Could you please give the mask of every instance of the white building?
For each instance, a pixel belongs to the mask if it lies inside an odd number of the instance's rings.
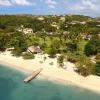
[[[51,25],[51,26],[56,28],[59,29],[59,27],[56,22],[53,22]]]
[[[83,25],[87,23],[84,21],[79,23],[82,24],[83,24]]]
[[[33,33],[33,29],[29,28],[24,28],[23,24],[21,27],[17,29],[17,31],[22,32],[25,34],[32,34]]]
[[[60,20],[64,22],[65,20],[65,16],[61,16],[63,17],[60,17]]]
[[[39,17],[38,20],[43,21],[45,19],[43,17]]]
[[[25,34],[32,34],[33,32],[34,31],[30,28],[24,28],[22,32]]]

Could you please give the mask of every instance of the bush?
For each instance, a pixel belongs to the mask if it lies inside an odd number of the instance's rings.
[[[67,56],[67,60],[73,63],[76,63],[79,59],[78,60],[79,57],[77,56],[80,56],[74,53],[68,53]]]
[[[56,50],[54,48],[50,48],[48,52],[50,58],[55,58],[56,54]]]
[[[30,53],[25,53],[22,55],[23,59],[34,59],[34,55]]]
[[[48,57],[44,57],[44,62],[47,58]]]
[[[77,50],[77,44],[75,43],[71,43],[73,42],[67,44],[67,46],[68,51],[69,51],[73,52]]]
[[[93,63],[91,62],[89,58],[88,59],[85,55],[81,55],[79,58],[79,62],[77,62],[77,65],[78,71],[81,75],[86,76],[91,75],[89,74],[94,74],[94,68],[95,68]]]
[[[92,43],[87,43],[87,45],[85,47],[85,54],[88,56],[92,55],[96,55],[97,54],[97,50],[95,49],[95,45],[91,44]]]
[[[100,53],[100,36],[96,35],[93,35],[91,39],[87,44],[85,47],[85,54],[88,56],[95,55],[99,53]]]
[[[52,65],[55,63],[51,62],[48,64]]]
[[[100,62],[100,54],[99,52],[96,56],[96,61],[99,62]]]
[[[94,65],[90,62],[89,62],[85,64],[81,63],[83,64],[80,63],[80,66],[78,66],[79,73],[84,76],[87,76],[91,74],[94,74]]]
[[[17,57],[21,56],[22,52],[19,50],[13,49],[15,50],[12,50],[11,54],[12,52],[13,56],[17,56]]]
[[[63,67],[64,57],[63,55],[62,55],[58,57],[57,61],[60,67]]]
[[[41,65],[43,62],[44,61],[40,61]]]
[[[100,62],[97,62],[95,66],[95,70],[94,74],[100,76]]]

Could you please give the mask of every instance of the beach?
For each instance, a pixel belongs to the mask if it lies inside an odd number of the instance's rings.
[[[45,61],[42,63],[39,62],[44,60],[43,59],[42,57],[41,59],[41,55],[39,58],[39,56],[34,59],[30,60],[24,60],[23,58],[19,57],[15,57],[10,54],[11,53],[5,52],[4,53],[0,53],[0,64],[2,65],[6,65],[14,69],[27,73],[31,74],[34,71],[40,68],[43,68],[43,70],[40,74],[40,76],[42,76],[47,79],[50,80],[57,82],[57,81],[65,85],[68,84],[74,85],[80,87],[90,90],[100,93],[100,77],[92,75],[88,76],[89,77],[84,77],[71,70],[67,70],[60,68],[57,67],[57,62],[55,57],[55,59],[51,59],[49,58]],[[53,62],[53,65],[50,65],[50,62]]]

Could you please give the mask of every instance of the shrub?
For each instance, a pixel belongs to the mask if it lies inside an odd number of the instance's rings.
[[[55,63],[51,62],[48,64],[52,65]]]
[[[48,57],[44,57],[44,62],[47,58]]]
[[[58,57],[57,61],[60,67],[63,67],[64,57],[63,55],[62,55]]]
[[[48,52],[50,58],[55,58],[56,54],[56,50],[54,48],[50,48]]]
[[[79,56],[78,58],[79,55],[74,54],[76,53],[68,53],[67,56],[67,60],[73,63],[76,63],[79,59],[78,60]]]
[[[77,50],[77,44],[75,43],[71,43],[73,42],[67,44],[67,46],[68,51],[69,51],[73,52]]]
[[[99,62],[100,62],[100,54],[99,52],[96,56],[96,61]]]
[[[22,52],[19,50],[13,49],[15,50],[12,50],[11,54],[13,54],[13,56],[17,56],[17,57],[21,56]]]
[[[28,53],[25,53],[22,55],[23,59],[34,59],[34,55],[30,53],[26,52]]]
[[[87,45],[85,47],[85,54],[88,56],[92,55],[96,55],[97,54],[97,50],[95,49],[95,45],[91,44],[92,43],[87,43]]]
[[[87,76],[91,74],[94,74],[94,68],[95,68],[93,63],[91,62],[89,58],[88,59],[85,55],[81,55],[79,58],[79,62],[78,60],[77,65],[78,71],[81,75],[86,76]]]
[[[41,65],[43,62],[44,61],[40,61]]]
[[[97,62],[95,66],[95,70],[94,74],[100,76],[100,62]]]
[[[92,55],[96,55],[96,54],[100,53],[100,35],[99,37],[96,33],[96,35],[93,35],[91,39],[87,44],[85,47],[85,54],[88,56]]]

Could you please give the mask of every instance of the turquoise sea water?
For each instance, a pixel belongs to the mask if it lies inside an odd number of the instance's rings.
[[[0,100],[100,100],[100,94],[95,94],[97,93],[92,92],[82,89],[68,85],[66,86],[54,83],[51,82],[46,80],[42,80],[36,79],[31,82],[32,83],[27,84],[23,83],[23,79],[25,78],[25,75],[21,73],[11,69],[5,67],[0,65]]]

